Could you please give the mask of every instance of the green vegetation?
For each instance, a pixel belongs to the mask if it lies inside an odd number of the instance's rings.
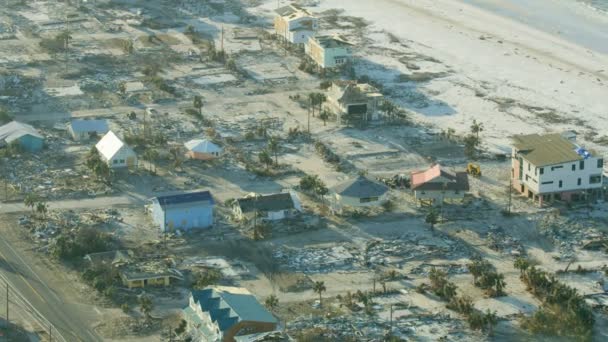
[[[313,291],[319,295],[319,306],[322,307],[322,293],[325,292],[326,292],[326,287],[323,281],[316,281],[313,285]]]
[[[72,260],[83,257],[85,255],[90,253],[103,252],[111,249],[114,242],[111,235],[93,228],[83,227],[74,232],[65,233],[57,238],[54,243],[50,248],[51,253],[54,257],[65,260]]]
[[[474,285],[485,290],[488,295],[492,297],[499,297],[504,295],[504,288],[506,284],[504,280],[504,275],[496,272],[494,266],[486,260],[480,259],[476,259],[467,265],[467,266],[474,279]]]
[[[323,181],[319,177],[318,175],[306,175],[300,179],[300,183],[299,184],[302,191],[314,194],[314,195],[322,197],[328,193],[328,189]]]

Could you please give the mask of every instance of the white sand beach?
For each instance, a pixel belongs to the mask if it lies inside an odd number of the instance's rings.
[[[459,1],[447,0],[324,0],[309,8],[321,16],[329,10],[340,11],[339,16],[363,17],[369,25],[363,28],[333,30],[324,33],[341,32],[356,43],[356,68],[358,76],[365,75],[382,83],[392,99],[413,112],[417,121],[430,124],[440,129],[454,128],[462,134],[467,132],[473,119],[483,122],[485,126],[484,139],[490,149],[508,151],[509,136],[515,134],[572,129],[577,131],[582,142],[606,152],[608,148],[591,143],[608,134],[608,55],[590,49],[563,37],[528,25],[519,20]],[[598,37],[604,37],[608,31],[601,31],[603,17],[580,4],[577,12],[562,19],[587,23],[584,30],[593,30],[592,25],[596,25]],[[430,80],[423,82],[404,82],[396,80],[400,75],[410,75],[414,73],[430,73]],[[277,3],[270,0],[260,7],[270,17]],[[574,3],[563,2],[563,6],[556,9],[563,17]],[[502,1],[486,1],[497,8]],[[551,17],[553,8],[548,6],[546,16]]]

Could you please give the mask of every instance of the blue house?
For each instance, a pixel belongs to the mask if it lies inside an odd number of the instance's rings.
[[[213,213],[214,201],[209,191],[200,191],[198,192],[156,197],[152,199],[151,210],[153,221],[158,224],[163,232],[177,229],[184,230],[189,230],[193,228],[203,228],[210,227],[213,223]]]
[[[16,143],[24,150],[30,152],[36,152],[41,150],[44,145],[44,138],[33,126],[15,121],[13,121],[0,127],[0,146],[5,146]]]
[[[109,132],[109,128],[108,124],[106,120],[91,120],[75,119],[70,122],[68,126],[68,131],[74,140],[77,141],[90,139],[92,137],[100,137],[104,135]]]

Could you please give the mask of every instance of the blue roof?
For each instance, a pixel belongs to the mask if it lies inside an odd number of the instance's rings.
[[[106,120],[72,120],[71,123],[72,130],[78,132],[93,132],[106,133],[110,130],[108,124]]]
[[[248,293],[231,292],[225,288],[216,288],[211,287],[201,290],[192,291],[193,300],[199,303],[203,312],[207,312],[213,321],[217,322],[221,331],[225,331],[240,321],[247,321],[273,323],[277,323],[277,319],[261,305],[254,296]]]
[[[153,199],[157,201],[162,207],[180,204],[200,202],[207,201],[211,204],[214,204],[214,202],[210,192],[208,191],[198,191],[200,192],[195,192],[178,194],[165,196],[159,196]]]

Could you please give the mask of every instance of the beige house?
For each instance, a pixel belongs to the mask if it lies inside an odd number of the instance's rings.
[[[386,201],[386,196],[389,190],[387,186],[364,176],[357,176],[359,177],[347,180],[331,188],[328,197],[333,210],[338,211],[345,207],[368,207],[380,205]]]
[[[191,159],[206,160],[210,160],[218,158],[222,155],[223,151],[221,147],[206,139],[194,139],[185,143],[184,145],[187,151],[185,156]]]
[[[362,83],[360,84],[355,81],[334,81],[328,91],[327,96],[327,100],[324,104],[324,107],[335,114],[339,123],[345,122],[364,122],[379,119],[379,109],[384,98],[382,94],[374,87],[368,84]]]
[[[438,163],[427,169],[428,170],[412,172],[410,177],[411,181],[411,186],[416,200],[422,203],[426,203],[431,205],[436,204],[442,204],[445,200],[449,202],[459,200],[463,200],[465,195],[469,190],[468,174],[465,172],[457,172],[453,173],[443,169]]]
[[[123,285],[129,288],[143,288],[149,286],[160,286],[162,287],[171,285],[171,279],[182,279],[179,275],[173,273],[159,268],[158,270],[137,270],[139,269],[125,270],[121,271],[120,275]]]
[[[292,4],[287,6],[282,7],[275,10],[276,15],[274,22],[275,33],[280,37],[294,44],[305,44],[311,36],[313,36],[318,28],[318,19],[305,9],[295,4]]]
[[[344,37],[337,35],[332,36],[314,36],[309,38],[305,46],[305,53],[321,68],[335,68],[340,67],[348,62],[352,61],[352,48],[353,44],[349,43]]]

